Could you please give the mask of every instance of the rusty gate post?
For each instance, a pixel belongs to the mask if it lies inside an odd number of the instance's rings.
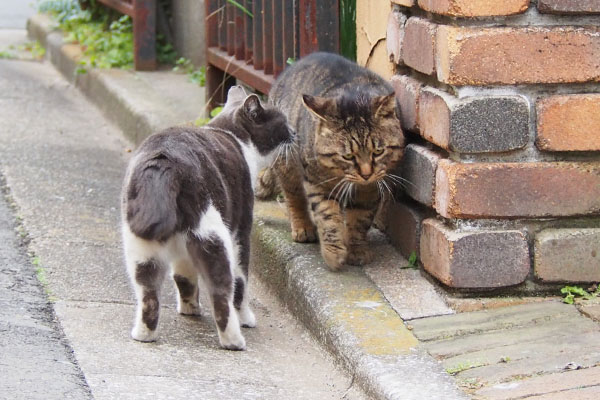
[[[155,70],[157,65],[156,56],[156,0],[133,0],[133,19],[134,51],[134,62],[136,70]]]

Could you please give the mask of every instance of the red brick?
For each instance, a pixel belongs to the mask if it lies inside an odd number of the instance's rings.
[[[580,95],[568,95],[554,96],[542,99],[537,102],[537,137],[536,144],[541,150],[554,151],[600,151],[600,94],[582,94]]]
[[[502,0],[498,1],[482,0],[418,0],[419,6],[425,10],[435,13],[440,14],[459,17],[503,16],[517,14],[524,12],[528,9],[530,0]]]
[[[570,14],[577,14],[600,13],[600,2],[597,0],[538,0],[538,8],[541,13]]]
[[[420,134],[429,141],[445,149],[461,153],[505,152],[524,147],[528,143],[529,135],[529,102],[522,96],[475,96],[459,99],[444,92],[433,88],[426,87],[420,91],[418,109],[418,122]]]
[[[547,282],[600,282],[600,229],[588,229],[548,229],[541,232],[536,236],[534,247],[534,271],[537,278]]]
[[[421,82],[408,76],[402,75],[396,75],[391,78],[391,82],[395,90],[397,100],[400,106],[402,128],[413,131],[417,130],[418,101],[421,88],[423,86]]]
[[[600,214],[600,162],[542,162],[520,163],[455,163],[448,160],[441,160],[438,164],[436,176],[435,201],[435,208],[445,218],[472,218],[553,217]]]
[[[415,0],[391,0],[392,3],[395,4],[407,7],[411,7],[415,4]]]
[[[425,19],[414,17],[410,17],[405,26],[405,30],[404,39],[402,47],[402,56],[404,64],[418,71],[428,75],[435,72],[435,62],[434,58],[435,42],[437,25],[429,22]]]
[[[423,222],[420,243],[420,259],[426,271],[448,286],[456,288],[495,288],[516,285],[522,283],[528,275],[530,268],[530,261],[527,240],[522,232],[514,230],[499,231],[477,230],[463,231],[450,229],[437,219],[427,219]]]
[[[399,10],[399,7],[394,7],[388,18],[388,22],[386,36],[386,41],[387,53],[390,60],[396,64],[402,64],[402,51],[404,36],[404,27],[408,18]]]
[[[400,252],[404,257],[409,258],[414,251],[418,256],[422,221],[431,213],[423,210],[418,206],[402,201],[397,202],[389,202],[387,210],[387,223],[386,230],[391,242]]]
[[[456,27],[441,25],[437,28],[436,49],[436,67],[438,80],[453,85],[529,84],[536,83],[568,83],[600,81],[600,29],[596,27],[507,27],[492,28],[470,27]]]
[[[433,205],[437,165],[441,158],[439,154],[424,147],[413,143],[408,145],[405,150],[402,162],[402,177],[408,181],[405,187],[405,192],[415,200],[430,207]]]

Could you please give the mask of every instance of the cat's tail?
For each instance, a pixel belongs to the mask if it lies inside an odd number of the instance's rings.
[[[180,186],[176,171],[166,157],[151,159],[137,165],[131,173],[126,194],[126,217],[130,230],[137,236],[144,239],[162,241],[166,240],[174,234],[177,228],[178,221],[177,202]]]

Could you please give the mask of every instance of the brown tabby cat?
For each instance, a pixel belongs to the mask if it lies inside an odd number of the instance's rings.
[[[401,178],[391,173],[402,158],[405,140],[396,113],[396,103],[393,88],[380,76],[337,55],[326,53],[314,53],[296,62],[282,73],[271,89],[269,100],[284,113],[298,136],[300,147],[299,156],[286,164],[280,163],[273,167],[285,196],[291,221],[292,237],[296,242],[308,242],[317,240],[317,229],[323,258],[332,270],[339,270],[345,265],[362,265],[372,260],[366,237],[381,199]],[[307,206],[312,210],[312,219]]]

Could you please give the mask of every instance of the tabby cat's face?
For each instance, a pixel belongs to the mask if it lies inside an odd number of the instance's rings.
[[[389,173],[395,168],[402,157],[405,142],[400,123],[395,113],[396,101],[393,93],[386,96],[371,97],[366,94],[356,93],[348,93],[336,98],[325,98],[303,95],[304,105],[318,118],[317,131],[315,135],[315,148],[316,156],[320,164],[336,176],[342,177],[347,181],[361,185],[366,185],[385,180]]]

